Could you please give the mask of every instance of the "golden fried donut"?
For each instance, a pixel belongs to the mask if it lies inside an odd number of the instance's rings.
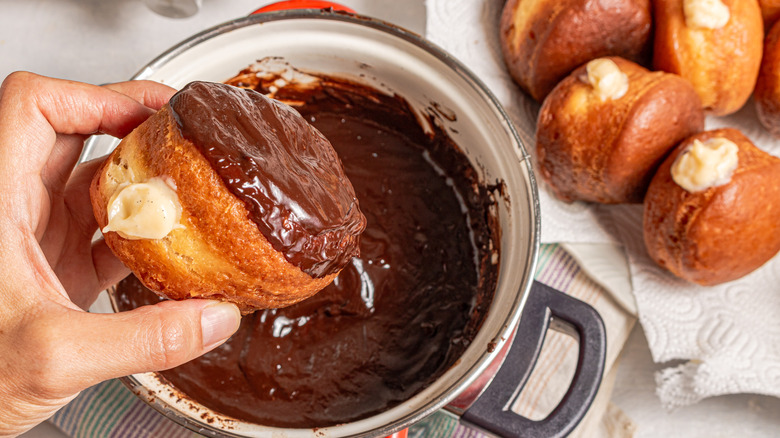
[[[261,308],[283,307],[302,300],[325,288],[358,251],[358,239],[366,224],[355,194],[330,143],[292,108],[252,91],[223,84],[194,82],[179,91],[164,107],[121,141],[94,177],[90,190],[94,213],[107,244],[147,287],[174,300],[198,297],[234,302],[245,313]]]
[[[780,0],[759,0],[759,3],[763,19],[764,25],[764,29],[767,30],[771,28],[774,24],[780,17]]]
[[[655,33],[653,65],[655,69],[678,74],[690,81],[698,93],[707,112],[716,115],[727,115],[739,110],[745,103],[753,91],[760,66],[764,36],[761,12],[757,0],[655,0]]]
[[[524,91],[540,103],[557,83],[573,70],[586,62],[596,58],[614,55],[640,62],[649,54],[652,42],[650,38],[652,23],[650,0],[508,0],[505,4],[500,22],[500,40],[505,62],[511,75]]]
[[[566,201],[580,200],[605,203],[641,202],[648,184],[655,170],[670,150],[681,140],[703,128],[704,117],[699,98],[689,83],[678,76],[662,72],[652,72],[632,62],[615,56],[594,60],[576,70],[561,82],[544,101],[539,114],[536,133],[538,165],[542,176],[559,198]]]
[[[703,285],[713,285],[737,279],[758,268],[780,251],[780,202],[780,159],[757,148],[740,131],[733,129],[720,129],[695,135],[681,143],[663,163],[651,182],[646,196],[643,226],[645,243],[649,254],[657,263],[679,277]]]
[[[764,53],[759,74],[754,93],[754,102],[759,120],[768,131],[774,136],[780,138],[780,21],[772,27],[765,40],[764,47]]]

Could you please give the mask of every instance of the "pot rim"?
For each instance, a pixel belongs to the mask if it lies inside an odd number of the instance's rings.
[[[529,238],[529,253],[522,268],[525,272],[520,289],[516,293],[510,312],[493,338],[495,348],[491,351],[485,350],[475,362],[462,372],[462,376],[449,385],[434,398],[420,403],[422,407],[377,428],[349,436],[361,437],[390,435],[419,421],[447,405],[476,380],[497,357],[504,343],[510,341],[512,333],[519,321],[535,273],[540,245],[541,223],[538,190],[531,159],[510,118],[498,100],[484,83],[468,68],[443,49],[415,33],[381,20],[356,14],[323,10],[308,10],[300,9],[264,13],[238,18],[215,26],[195,34],[175,45],[154,59],[132,76],[131,80],[146,79],[179,55],[200,44],[220,35],[242,28],[276,21],[306,19],[320,19],[346,22],[375,29],[406,41],[432,55],[474,86],[501,118],[504,126],[514,141],[513,146],[519,150],[517,165],[526,167],[526,189],[529,203],[523,207],[531,208]],[[215,437],[241,437],[233,432],[200,422],[181,414],[174,408],[148,392],[146,386],[134,375],[121,378],[122,382],[136,395],[156,410],[178,424],[199,433]],[[327,428],[314,428],[315,433],[328,429],[342,427],[338,425]],[[309,427],[289,430],[312,431]],[[451,367],[439,379],[444,378],[451,371]],[[420,395],[419,393],[403,403],[407,403]],[[85,147],[82,157],[89,151],[89,147]],[[112,305],[116,311],[112,294]]]

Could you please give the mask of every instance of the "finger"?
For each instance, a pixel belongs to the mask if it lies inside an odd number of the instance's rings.
[[[176,91],[174,88],[157,82],[145,80],[137,80],[104,85],[104,87],[118,92],[128,96],[148,107],[154,110],[158,110],[167,103]]]
[[[63,262],[57,265],[54,269],[67,293],[70,300],[81,309],[86,310],[94,303],[100,293],[129,275],[131,271],[118,259],[106,244],[101,237],[90,245],[91,257],[94,273],[89,273],[85,263],[89,263],[90,257],[80,257],[76,260]]]
[[[73,168],[79,155],[71,152],[75,150],[80,150],[88,135],[74,134],[69,135],[59,134],[47,164],[42,172],[45,184],[49,187],[53,187],[64,184],[69,175],[68,170]],[[118,92],[135,100],[154,111],[158,110],[167,103],[176,90],[159,82],[145,81],[130,81],[104,85],[103,88]],[[54,169],[61,169],[55,174]]]
[[[90,185],[95,174],[103,164],[105,156],[82,164],[75,170],[71,179],[68,183],[65,195],[65,201],[76,229],[73,234],[80,234],[82,239],[92,239],[98,228],[98,224],[95,218],[89,193]],[[79,301],[88,305],[92,303],[99,292],[116,283],[128,275],[131,271],[112,253],[102,237],[94,241],[91,246],[91,257],[94,268],[97,284],[88,291],[80,293]]]
[[[59,348],[63,358],[69,358],[64,371],[69,375],[69,387],[61,388],[64,392],[80,390],[105,380],[136,373],[169,369],[189,361],[220,345],[238,329],[241,317],[238,308],[234,304],[205,300],[187,300],[183,301],[168,301],[117,314],[93,314],[71,310],[62,323],[68,325],[61,328],[67,332],[66,348]]]
[[[92,261],[94,268],[97,281],[97,285],[91,288],[81,288],[78,292],[78,296],[71,295],[71,299],[80,307],[86,310],[93,304],[100,292],[117,283],[129,275],[131,271],[119,260],[106,244],[102,237],[92,244]]]
[[[66,206],[76,232],[83,236],[92,236],[98,226],[97,222],[94,215],[89,190],[94,176],[105,160],[105,156],[81,164],[76,167],[67,183],[63,194],[63,198]]]
[[[92,303],[99,292],[107,287],[106,281],[119,280],[129,272],[125,269],[118,266],[122,264],[107,255],[111,252],[102,250],[105,245],[102,241],[93,245],[92,240],[97,228],[89,196],[89,187],[92,177],[102,163],[102,159],[96,159],[78,166],[65,187],[63,195],[52,198],[51,219],[43,224],[45,231],[39,240],[40,246],[71,300],[80,307],[86,309]],[[89,270],[91,264],[94,268],[94,272]]]
[[[108,87],[102,87],[70,81],[48,78],[25,72],[17,72],[8,76],[0,89],[0,131],[5,134],[0,141],[0,159],[12,176],[21,173],[38,174],[47,162],[55,147],[65,148],[64,152],[58,150],[55,155],[67,157],[64,161],[73,162],[73,157],[80,154],[81,148],[74,145],[80,142],[66,141],[57,142],[57,135],[89,135],[95,133],[103,133],[122,138],[152,114],[153,110],[134,98]],[[158,105],[171,91],[165,86],[146,81],[138,84],[117,84],[114,88],[130,92],[151,105]]]
[[[75,134],[59,134],[48,161],[42,172],[45,184],[49,187],[62,186],[69,176],[69,171],[75,165],[79,155],[72,152],[80,149],[89,135]],[[130,81],[113,84],[104,85],[103,88],[118,92],[131,98],[152,110],[159,110],[177,90],[165,85],[151,81]]]
[[[79,257],[79,254],[64,254],[65,260],[57,262],[55,268],[72,301],[83,309],[88,309],[99,293],[128,275],[130,271],[113,253],[106,244],[102,237],[90,244],[91,257]],[[64,201],[68,211],[70,228],[67,232],[67,239],[64,245],[60,244],[59,248],[68,248],[75,251],[84,244],[88,245],[98,228],[90,200],[89,189],[93,176],[103,163],[105,158],[99,158],[85,163],[77,167],[68,183],[64,196]],[[83,273],[86,266],[74,266],[70,263],[83,263],[91,259],[94,271],[93,281],[87,281],[83,278],[71,278],[67,273],[76,272]],[[40,243],[45,248],[46,239]]]
[[[40,172],[40,177],[52,198],[61,196],[72,170],[76,164],[80,155],[84,142],[88,137],[87,135],[71,134],[57,134],[55,137],[55,142],[50,151],[50,155]]]

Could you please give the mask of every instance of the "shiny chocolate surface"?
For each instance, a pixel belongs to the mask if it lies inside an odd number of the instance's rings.
[[[252,219],[274,248],[284,254],[286,259],[313,277],[321,277],[340,271],[358,252],[358,237],[366,225],[353,189],[343,171],[342,164],[327,139],[309,124],[293,109],[254,91],[217,83],[194,82],[189,84],[171,98],[170,105],[183,136],[197,146],[230,191],[244,202]]]

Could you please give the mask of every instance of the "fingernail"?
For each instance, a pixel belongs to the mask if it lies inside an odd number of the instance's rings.
[[[240,312],[235,304],[221,302],[216,304],[209,305],[202,310],[201,318],[202,336],[203,347],[208,350],[220,344],[230,337],[238,329],[241,318]]]

